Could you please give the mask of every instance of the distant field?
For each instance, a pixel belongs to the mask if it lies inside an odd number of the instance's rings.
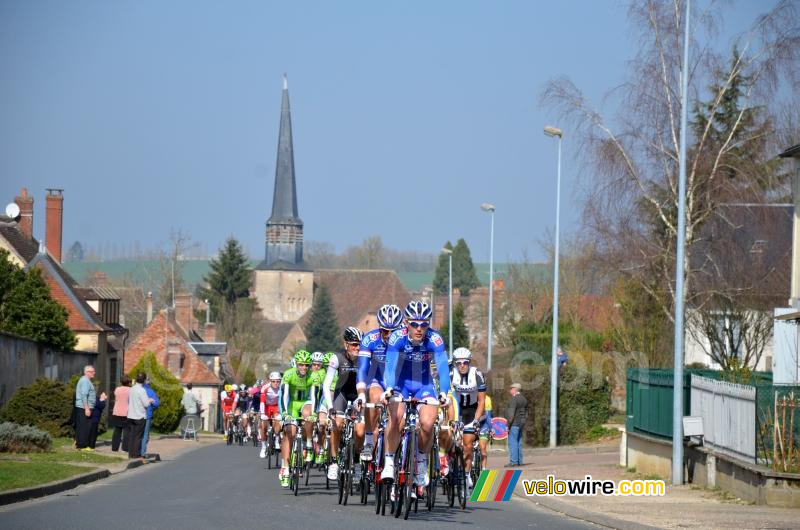
[[[117,280],[128,278],[133,282],[154,288],[160,284],[160,262],[154,261],[118,261],[96,262],[63,262],[64,269],[80,283],[85,282],[88,275],[91,271],[98,271],[106,273],[110,278]],[[191,286],[201,283],[203,278],[209,272],[209,260],[192,260],[182,262],[184,271],[184,282]],[[398,277],[409,291],[417,291],[424,285],[433,283],[434,269],[424,272],[399,272]],[[475,267],[479,279],[484,285],[488,285],[489,273],[489,263],[476,263]],[[509,265],[505,263],[495,263],[494,272],[496,278],[502,278]],[[251,260],[251,267],[258,265],[258,260]]]

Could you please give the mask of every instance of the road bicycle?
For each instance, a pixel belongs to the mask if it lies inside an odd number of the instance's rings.
[[[355,460],[354,447],[355,442],[354,435],[354,429],[358,416],[356,408],[351,402],[348,402],[345,412],[336,416],[345,419],[342,426],[337,461],[339,466],[338,475],[338,498],[339,504],[346,505],[349,497],[353,492]]]
[[[448,456],[449,462],[448,486],[447,490],[448,502],[449,507],[453,507],[457,499],[459,507],[463,510],[466,506],[467,494],[466,476],[463,449],[463,432],[464,426],[462,422],[451,422],[453,433],[453,447]]]
[[[290,426],[296,426],[296,431],[292,443],[290,455],[289,473],[290,479],[290,489],[296,497],[299,491],[300,480],[306,463],[303,455],[304,449],[304,442],[302,430],[305,418],[301,417],[290,421],[284,421],[283,430]]]

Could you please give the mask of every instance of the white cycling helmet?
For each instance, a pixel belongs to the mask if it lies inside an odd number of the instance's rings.
[[[456,349],[453,353],[453,360],[456,361],[463,360],[467,360],[467,361],[471,360],[472,354],[470,350],[463,347],[461,347]]]
[[[233,384],[232,386],[232,390],[234,391],[238,391],[239,388],[237,384]]]
[[[312,353],[311,358],[311,362],[314,363],[323,364],[324,360],[324,355],[322,352],[316,351]]]
[[[279,372],[275,371],[269,374],[269,380],[281,380],[281,377]]]

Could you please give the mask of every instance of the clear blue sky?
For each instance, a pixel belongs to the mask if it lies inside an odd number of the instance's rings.
[[[165,242],[171,229],[182,229],[212,252],[232,233],[257,257],[263,254],[264,224],[270,214],[283,72],[289,76],[299,203],[307,240],[332,242],[339,250],[378,233],[390,248],[436,252],[447,239],[466,238],[477,261],[489,261],[489,217],[478,208],[485,201],[496,203],[495,260],[545,257],[537,242],[555,225],[556,143],[540,132],[551,119],[537,98],[547,79],[566,74],[594,100],[622,81],[633,41],[626,17],[626,3],[612,1],[504,2],[362,2],[54,1],[0,1],[0,200],[5,206],[25,185],[36,196],[35,235],[44,237],[44,188],[65,188],[64,249],[75,240],[92,245],[110,241],[152,247]],[[571,157],[569,131],[565,131],[561,226],[574,231],[578,217],[576,166]],[[742,29],[773,2],[739,1],[726,8],[723,36]]]

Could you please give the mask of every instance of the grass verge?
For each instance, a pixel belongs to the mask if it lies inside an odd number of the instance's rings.
[[[0,491],[6,491],[19,488],[34,486],[68,478],[72,476],[89,472],[95,470],[96,468],[66,464],[58,464],[50,462],[34,462],[0,461]]]

